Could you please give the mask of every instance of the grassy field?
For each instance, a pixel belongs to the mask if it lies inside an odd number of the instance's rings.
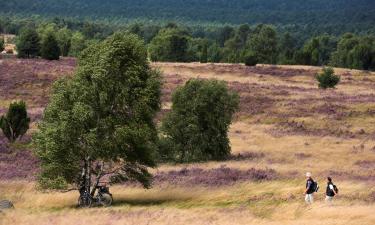
[[[110,187],[115,199],[114,206],[109,208],[76,209],[78,193],[72,192],[67,193],[41,192],[35,186],[35,174],[38,170],[38,163],[30,152],[29,135],[19,144],[11,145],[0,139],[0,199],[8,199],[14,202],[16,209],[0,214],[0,224],[141,224],[310,224],[334,225],[339,224],[368,225],[375,224],[375,119],[375,73],[342,69],[336,69],[342,80],[335,90],[319,90],[313,76],[322,68],[301,66],[276,66],[260,65],[253,67],[224,64],[183,64],[157,63],[152,65],[163,73],[163,109],[159,117],[169,110],[171,94],[176,87],[193,77],[205,79],[214,78],[227,81],[230,88],[239,92],[241,97],[240,111],[236,114],[230,133],[233,157],[227,161],[177,165],[169,164],[161,165],[152,171],[155,175],[155,185],[150,191],[134,186],[119,185]],[[33,124],[30,134],[35,131],[35,124],[40,118],[48,99],[49,87],[56,78],[64,75],[71,76],[76,62],[72,59],[65,59],[58,62],[50,62],[39,60],[27,60],[9,59],[0,61],[0,114],[4,112],[10,101],[17,99],[26,99]],[[305,206],[303,198],[305,171],[310,171],[322,187],[313,205]],[[324,204],[325,178],[331,175],[341,191],[332,206]]]

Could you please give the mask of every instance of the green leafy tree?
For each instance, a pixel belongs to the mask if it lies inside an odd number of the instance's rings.
[[[241,62],[243,57],[243,51],[244,47],[245,47],[241,38],[239,35],[235,35],[234,37],[226,41],[224,45],[223,52],[224,61],[226,62],[235,63]]]
[[[259,61],[261,63],[275,64],[277,62],[278,50],[278,45],[277,34],[276,30],[272,26],[266,25],[259,25],[251,36],[248,43],[248,49],[256,54]]]
[[[161,30],[158,34],[151,42],[149,47],[149,51],[150,57],[152,61],[156,61],[183,62],[188,61],[189,57],[188,50],[190,37],[187,32],[182,30],[178,28],[167,28]]]
[[[162,129],[164,136],[163,143],[171,143],[164,146],[173,146],[170,152],[173,158],[177,161],[183,162],[205,160],[221,160],[226,158],[230,153],[230,147],[227,133],[233,116],[238,107],[239,101],[239,97],[237,93],[229,91],[225,81],[209,80],[191,79],[184,86],[177,89],[172,97],[172,106],[171,111],[164,119],[162,125]]]
[[[333,88],[339,83],[340,79],[340,77],[334,74],[334,69],[330,67],[323,68],[323,71],[320,73],[316,75],[316,79],[319,83],[319,87],[323,89],[332,88]]]
[[[62,56],[68,56],[70,49],[71,45],[72,31],[65,27],[60,29],[57,32],[56,37],[61,53]]]
[[[109,176],[112,182],[119,182],[131,180],[139,181],[145,187],[149,187],[152,177],[147,168],[155,166],[154,158],[157,148],[157,133],[154,123],[154,117],[160,107],[161,85],[159,73],[151,69],[148,63],[146,49],[142,41],[135,35],[117,33],[104,41],[89,47],[83,52],[79,60],[77,71],[72,79],[66,78],[59,80],[54,84],[50,101],[45,110],[43,119],[39,125],[39,131],[34,137],[36,152],[41,161],[41,172],[39,182],[43,188],[66,188],[68,184],[84,188],[89,194],[94,195],[92,187],[100,181],[104,175]]]
[[[303,64],[319,66],[322,65],[326,65],[329,63],[331,54],[336,50],[336,47],[337,43],[335,38],[331,36],[327,35],[323,35],[315,37],[314,37],[307,41],[304,46],[303,49],[304,53],[307,57],[306,59],[307,61]]]
[[[339,67],[343,67],[359,69],[368,70],[375,70],[375,36],[359,36],[352,34],[348,33],[340,37],[337,47],[337,50],[332,54],[331,61],[331,65]]]
[[[28,28],[24,28],[21,32],[16,43],[16,47],[18,52],[18,57],[21,58],[34,58],[38,56],[40,52],[40,39],[38,33],[34,30],[36,29]]]
[[[279,56],[278,63],[281,64],[295,64],[294,58],[296,50],[296,41],[289,33],[285,33],[281,39],[279,43]]]
[[[330,60],[330,64],[337,67],[348,67],[353,68],[353,59],[351,56],[351,52],[359,43],[359,39],[356,35],[349,33],[342,35],[339,40],[337,46],[337,51],[333,52]]]
[[[87,47],[86,42],[86,40],[83,34],[79,32],[74,32],[71,38],[71,43],[69,51],[69,55],[72,56],[78,57],[81,52]]]
[[[19,102],[15,102],[10,104],[8,111],[5,116],[1,116],[0,119],[0,127],[2,130],[4,134],[11,143],[15,142],[18,138],[23,136],[27,131],[29,128],[30,119],[27,114],[26,106],[25,102],[21,101]]]
[[[375,69],[375,46],[374,48],[375,42],[375,38],[367,37],[362,37],[359,42],[357,46],[356,45],[350,53],[349,53],[352,60],[352,63],[351,68],[363,69],[364,70]]]
[[[222,59],[222,53],[221,49],[218,44],[214,43],[209,46],[207,51],[208,53],[208,62],[217,63],[221,61]]]
[[[208,44],[209,44],[207,39],[197,38],[192,38],[194,39],[190,39],[189,43],[188,54],[189,57],[187,61],[198,61],[202,63],[206,63],[208,59]]]
[[[52,33],[47,33],[42,40],[41,49],[41,56],[43,59],[52,60],[58,60],[60,56],[60,49],[57,41],[54,34]]]
[[[238,35],[241,41],[241,45],[244,46],[245,46],[249,36],[251,32],[250,26],[247,24],[244,24],[240,25],[237,32],[237,37]]]
[[[223,47],[226,41],[233,37],[235,35],[235,31],[233,27],[229,26],[225,26],[219,29],[217,37],[217,41],[220,47]]]

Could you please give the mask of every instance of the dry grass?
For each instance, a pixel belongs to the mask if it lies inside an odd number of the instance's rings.
[[[95,225],[104,224],[247,224],[251,223],[270,224],[344,224],[374,224],[375,216],[372,212],[375,208],[372,204],[365,201],[369,196],[363,191],[371,187],[361,184],[353,184],[347,181],[341,184],[343,188],[339,197],[332,206],[324,204],[322,194],[316,196],[317,203],[311,206],[304,205],[302,191],[303,181],[289,180],[258,183],[245,183],[223,188],[193,188],[173,187],[155,188],[148,190],[116,186],[111,189],[115,194],[114,206],[109,208],[76,209],[74,203],[78,193],[43,193],[34,189],[32,184],[27,184],[22,182],[6,183],[0,184],[1,190],[6,190],[2,197],[6,197],[14,201],[17,208],[0,216],[0,224],[21,224],[25,225],[44,224],[91,224]],[[357,193],[356,197],[351,195],[351,193]]]

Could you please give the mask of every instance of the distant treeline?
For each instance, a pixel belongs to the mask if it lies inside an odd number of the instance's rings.
[[[278,29],[272,25],[262,24],[252,26],[245,24],[234,26],[188,26],[174,23],[158,24],[135,23],[122,25],[109,25],[104,23],[84,22],[72,19],[56,19],[52,20],[38,19],[26,19],[8,18],[2,17],[0,21],[0,32],[19,34],[18,41],[27,39],[22,34],[31,33],[30,29],[35,31],[43,44],[43,39],[52,46],[55,38],[62,56],[78,56],[88,45],[98,42],[116,31],[123,30],[136,34],[142,38],[148,46],[149,58],[154,61],[185,62],[199,61],[204,62],[246,63],[248,65],[253,65],[257,63],[281,64],[328,65],[358,69],[375,70],[375,38],[374,34],[347,33],[337,36],[326,34],[313,35],[304,39],[292,32]],[[50,46],[49,49],[57,49]]]
[[[375,5],[373,0],[249,0],[135,0],[58,0],[0,0],[0,13],[4,14],[28,16],[37,15],[44,17],[71,17],[79,19],[85,19],[105,21],[115,24],[138,20],[158,22],[173,21],[191,23],[197,25],[204,23],[231,24],[241,24],[245,23],[254,24],[271,24],[279,26],[298,26],[300,31],[302,27],[305,32],[328,32],[337,35],[342,32],[350,32],[365,31],[369,29],[374,29],[375,13]]]

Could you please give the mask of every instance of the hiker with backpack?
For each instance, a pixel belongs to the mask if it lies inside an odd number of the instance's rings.
[[[308,172],[306,174],[307,179],[306,182],[306,188],[304,192],[305,196],[305,202],[308,204],[312,204],[314,199],[313,200],[313,196],[314,192],[317,192],[319,188],[318,184],[312,179],[311,174],[312,173]]]
[[[334,196],[338,194],[338,189],[336,185],[334,183],[333,185],[332,179],[331,177],[327,177],[327,181],[326,196],[325,201],[328,203],[332,203],[333,199]]]

